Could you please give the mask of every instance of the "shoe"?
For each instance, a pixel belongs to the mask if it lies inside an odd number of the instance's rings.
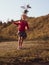
[[[17,48],[18,50],[23,49],[22,47],[19,47]]]
[[[19,46],[17,49],[18,50],[20,50]]]

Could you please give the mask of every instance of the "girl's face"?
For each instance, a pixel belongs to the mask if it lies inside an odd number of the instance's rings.
[[[27,18],[27,16],[26,15],[22,15],[21,19],[24,20],[28,19]]]
[[[25,20],[26,18],[22,16],[22,20]]]

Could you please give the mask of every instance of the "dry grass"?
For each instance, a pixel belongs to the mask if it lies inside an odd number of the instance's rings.
[[[37,58],[41,58],[45,60],[45,58],[48,62],[49,60],[49,42],[41,41],[28,41],[24,42],[23,47],[23,49],[17,50],[18,43],[16,41],[14,42],[1,42],[0,45],[0,57],[8,57],[8,58],[12,57],[16,57],[21,59],[22,61],[22,59],[25,60],[33,59],[39,57]]]
[[[28,34],[26,40],[49,40],[49,13],[48,15],[37,17],[38,18],[32,17],[28,17],[29,31],[25,31],[29,33],[26,34]],[[4,41],[8,40],[9,41],[13,40],[17,40],[17,33],[16,35],[17,31],[17,26],[12,23],[12,22],[13,21],[9,22],[6,24],[7,23],[1,24],[0,25],[0,41]]]
[[[17,48],[18,47],[18,44],[17,41],[12,41],[12,42],[0,42],[0,65],[5,65],[5,64],[8,64],[8,65],[27,65],[28,62],[28,65],[31,65],[29,64],[30,63],[34,65],[35,64],[36,65],[37,64],[37,65],[42,65],[43,63],[41,64],[41,62],[49,62],[49,41],[25,41],[23,45],[23,49],[18,50]],[[34,63],[34,62],[37,62],[37,63]],[[39,64],[40,61],[40,64]],[[44,64],[47,65],[47,64]],[[20,63],[20,64],[19,63]],[[33,63],[34,63],[34,64]],[[49,64],[49,63],[48,63]]]

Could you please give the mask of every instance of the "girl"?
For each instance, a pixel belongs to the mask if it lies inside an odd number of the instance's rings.
[[[24,14],[23,14],[20,21],[16,22],[14,22],[14,24],[18,25],[18,49],[22,49],[23,40],[27,37],[27,35],[25,31],[28,29],[29,29],[29,27],[27,21],[26,22],[27,16]]]

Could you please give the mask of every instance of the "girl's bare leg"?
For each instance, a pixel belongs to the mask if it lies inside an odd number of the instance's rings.
[[[20,48],[21,44],[21,39],[22,38],[18,37],[18,48]]]
[[[18,48],[22,48],[23,41],[23,37],[19,37],[18,40]]]
[[[23,37],[21,37],[21,41],[20,46],[22,48],[23,41]]]

